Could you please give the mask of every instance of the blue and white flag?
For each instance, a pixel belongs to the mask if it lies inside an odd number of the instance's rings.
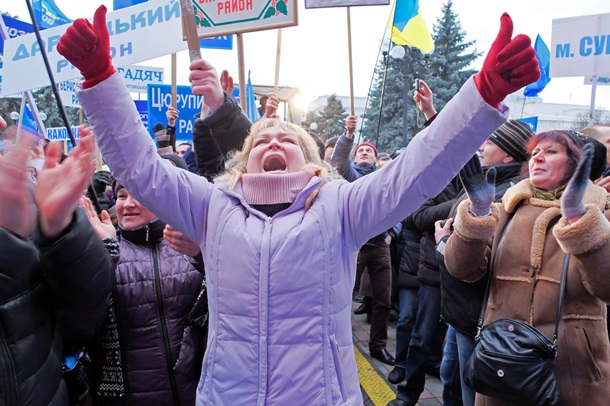
[[[53,0],[33,0],[32,4],[36,20],[41,30],[51,28],[70,23],[73,21],[64,15],[62,11],[56,6]]]
[[[2,18],[7,30],[7,39],[13,38],[33,32],[33,25],[7,16],[2,16]],[[4,40],[0,35],[0,54],[4,53]]]
[[[39,138],[42,138],[38,125],[27,103],[24,108],[24,111],[22,119],[21,127],[21,131],[29,134]]]
[[[248,117],[253,123],[260,119],[260,114],[256,105],[256,100],[253,89],[250,77],[250,71],[248,71],[248,78],[246,86],[246,113]]]
[[[539,64],[541,74],[539,80],[527,86],[524,90],[524,96],[529,97],[535,97],[544,89],[551,79],[549,75],[550,63],[550,52],[548,47],[539,34],[536,39],[534,48],[536,52],[536,56]]]

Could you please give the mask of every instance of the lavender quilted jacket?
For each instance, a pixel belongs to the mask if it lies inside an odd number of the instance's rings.
[[[270,218],[248,205],[237,189],[230,193],[223,184],[211,184],[201,177],[174,168],[158,156],[151,138],[142,126],[132,101],[119,75],[115,74],[95,87],[79,91],[79,99],[95,131],[103,155],[114,175],[152,212],[200,244],[206,266],[210,314],[208,345],[197,393],[197,404],[205,405],[362,405],[351,331],[351,295],[355,274],[357,252],[366,241],[402,220],[428,198],[437,194],[468,160],[485,139],[506,120],[506,116],[484,102],[471,79],[431,125],[414,138],[406,152],[385,168],[351,183],[341,180],[333,180],[323,185],[311,208],[304,210],[307,196],[322,185],[321,179],[313,178],[290,207]]]

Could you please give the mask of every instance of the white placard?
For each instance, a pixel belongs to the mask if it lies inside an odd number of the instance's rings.
[[[47,129],[47,134],[46,138],[51,141],[62,140],[70,140],[69,133],[65,127],[52,127]],[[80,139],[80,127],[74,125],[71,129],[76,140]]]
[[[610,77],[595,77],[595,80],[596,85],[609,86],[610,84]],[[589,85],[593,84],[593,80],[594,78],[591,76],[586,76],[584,79],[584,83],[585,85]]]
[[[137,65],[128,66],[117,68],[117,70],[121,75],[129,91],[133,93],[147,93],[147,85],[162,84],[164,79],[164,69],[161,68]]]
[[[61,82],[57,84],[59,95],[64,106],[75,107],[81,108],[80,102],[76,96],[76,87],[83,81],[80,79],[78,80],[73,80]]]
[[[263,30],[297,25],[297,0],[247,0],[193,0],[197,31],[200,38],[205,38],[230,34]]]
[[[550,52],[550,77],[599,76],[610,76],[610,13],[566,18],[553,20],[552,29],[552,38]]]
[[[318,8],[335,7],[360,6],[383,5],[389,5],[391,1],[387,0],[305,0],[305,8]]]
[[[188,47],[183,40],[179,0],[153,0],[112,12],[107,14],[107,23],[111,38],[111,50],[115,67],[126,66],[183,50]],[[5,42],[2,95],[7,95],[18,92],[46,86],[50,84],[35,34],[34,33],[10,39]],[[41,35],[56,83],[80,77],[80,72],[58,53],[56,48],[58,41],[69,25],[64,25],[59,27],[41,31]]]

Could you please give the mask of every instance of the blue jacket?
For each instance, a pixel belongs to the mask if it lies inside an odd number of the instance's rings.
[[[197,404],[224,405],[362,405],[351,331],[351,299],[358,250],[368,239],[383,232],[402,220],[428,197],[436,195],[468,160],[485,139],[505,121],[506,117],[483,101],[471,79],[430,127],[413,139],[407,151],[380,172],[376,172],[350,183],[340,180],[323,181],[315,176],[299,194],[291,206],[271,218],[250,206],[242,196],[240,184],[231,192],[222,184],[214,184],[185,171],[176,170],[158,156],[153,142],[139,122],[138,114],[120,76],[116,74],[95,87],[78,91],[78,96],[95,131],[100,148],[113,173],[146,207],[200,245],[206,267],[210,314],[209,337],[197,398]],[[304,209],[306,198],[318,188],[319,193],[309,210]]]

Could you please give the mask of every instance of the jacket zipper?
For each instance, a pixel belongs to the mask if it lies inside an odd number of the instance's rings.
[[[166,322],[164,306],[161,288],[161,280],[158,261],[158,254],[157,245],[151,245],[153,256],[154,280],[154,284],[156,292],[157,305],[162,333],[163,344],[165,349],[165,356],[168,375],[170,382],[174,405],[180,405],[180,401],[178,393],[178,389],[173,368],[173,361],[171,355],[171,350],[169,342],[169,335]]]

